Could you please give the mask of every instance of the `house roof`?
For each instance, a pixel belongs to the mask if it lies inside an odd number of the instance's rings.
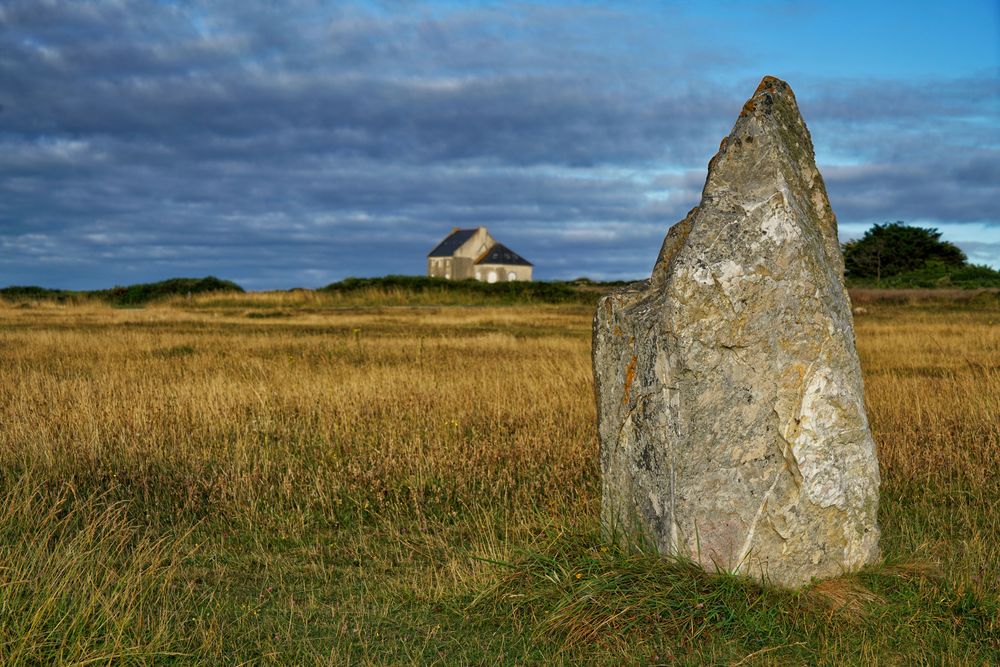
[[[531,263],[501,243],[496,243],[477,260],[475,264],[497,264],[520,265],[532,266]]]
[[[476,233],[477,229],[456,229],[437,245],[428,255],[430,257],[449,257]]]

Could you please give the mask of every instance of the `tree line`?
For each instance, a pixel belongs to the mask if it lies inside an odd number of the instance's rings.
[[[983,287],[1000,286],[1000,273],[985,266],[970,265],[966,254],[954,243],[941,239],[942,233],[936,229],[911,226],[901,221],[873,225],[862,237],[842,244],[846,277],[850,283],[894,287],[922,287],[945,286]]]

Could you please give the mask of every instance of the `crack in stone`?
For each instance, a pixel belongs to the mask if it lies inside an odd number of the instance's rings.
[[[736,560],[736,566],[735,571],[739,571],[745,564],[749,567],[747,559],[752,548],[757,526],[762,516],[764,510],[781,476],[781,470],[778,470],[762,501],[755,514],[750,526],[745,540]]]

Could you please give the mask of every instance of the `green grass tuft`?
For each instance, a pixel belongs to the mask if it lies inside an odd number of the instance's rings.
[[[101,497],[76,498],[70,486],[54,494],[23,479],[5,489],[0,501],[0,609],[0,665],[34,664],[147,663],[185,655],[185,613],[195,608],[189,591],[179,586],[180,564],[194,552],[185,537],[157,536],[128,518],[128,512],[123,503],[108,503]]]

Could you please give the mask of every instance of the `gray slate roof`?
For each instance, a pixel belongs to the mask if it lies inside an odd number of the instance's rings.
[[[476,264],[497,264],[520,265],[533,266],[531,263],[501,243],[496,243],[482,256],[476,262]]]
[[[476,233],[477,229],[459,229],[454,231],[442,241],[429,253],[428,257],[449,257],[470,238]]]

